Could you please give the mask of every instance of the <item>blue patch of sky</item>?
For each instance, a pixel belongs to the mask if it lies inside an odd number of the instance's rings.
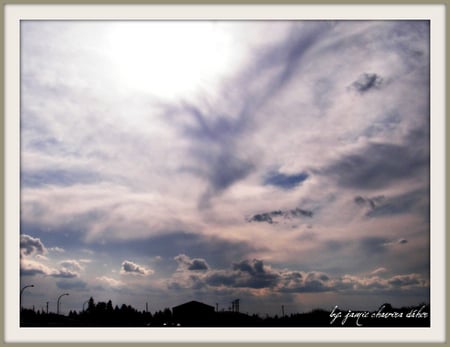
[[[309,175],[305,171],[297,174],[292,175],[288,175],[281,173],[271,173],[264,181],[264,185],[271,185],[285,189],[292,189],[294,188],[307,179],[308,179]]]

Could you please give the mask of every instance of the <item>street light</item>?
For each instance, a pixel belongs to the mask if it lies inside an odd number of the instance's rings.
[[[27,288],[34,287],[34,285],[32,284],[30,285],[28,285],[22,288],[20,292],[20,307],[22,310],[22,295],[25,289]]]
[[[60,301],[61,297],[66,296],[70,295],[68,294],[70,293],[66,293],[62,294],[58,297],[57,302],[57,313],[59,316]]]

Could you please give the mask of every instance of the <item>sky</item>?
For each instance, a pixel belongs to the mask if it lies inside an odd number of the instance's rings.
[[[22,307],[55,310],[57,299],[61,294],[61,314],[80,309],[91,296],[97,302],[111,300],[114,306],[125,304],[153,312],[195,300],[226,310],[239,298],[241,312],[280,316],[282,304],[286,314],[334,307],[373,310],[388,302],[397,307],[429,302],[430,280],[430,143],[429,21],[21,21],[21,122],[20,271],[21,287],[34,284],[23,292]]]

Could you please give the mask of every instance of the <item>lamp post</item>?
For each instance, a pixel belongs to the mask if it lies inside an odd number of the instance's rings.
[[[61,297],[66,296],[70,295],[68,294],[70,293],[66,293],[62,294],[58,297],[57,302],[57,313],[59,316],[60,301]]]
[[[32,284],[30,285],[28,285],[22,288],[20,292],[20,307],[22,311],[22,295],[26,288],[34,287],[34,285]]]

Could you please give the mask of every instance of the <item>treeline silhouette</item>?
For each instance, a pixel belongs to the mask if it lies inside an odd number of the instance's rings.
[[[429,305],[421,304],[417,306],[394,308],[389,304],[383,304],[379,309],[374,311],[330,310],[317,309],[304,313],[293,313],[286,315],[278,315],[262,317],[256,314],[251,315],[233,311],[214,311],[209,314],[191,312],[188,316],[178,317],[174,315],[174,311],[169,308],[152,313],[145,311],[140,311],[129,305],[113,306],[112,301],[95,303],[91,296],[87,309],[78,312],[72,310],[66,315],[48,313],[43,310],[21,309],[21,327],[354,327],[358,326],[369,327],[430,327],[430,314]]]

